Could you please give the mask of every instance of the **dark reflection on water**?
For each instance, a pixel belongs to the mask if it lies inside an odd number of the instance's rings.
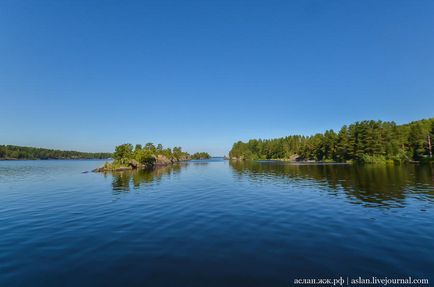
[[[343,190],[349,198],[351,203],[358,204],[362,204],[367,207],[403,207],[406,202],[406,198],[410,196],[427,201],[434,201],[433,174],[433,167],[425,165],[365,165],[325,164],[296,164],[272,161],[252,162],[254,161],[231,161],[230,165],[238,176],[243,177],[247,177],[253,181],[262,181],[267,178],[271,181],[278,180],[301,182],[308,180],[312,180],[319,187],[325,188],[331,193],[337,193]]]
[[[126,192],[130,191],[132,187],[136,189],[145,184],[157,183],[161,181],[163,177],[170,180],[171,176],[174,176],[180,172],[182,168],[186,164],[180,163],[172,165],[159,167],[155,169],[151,170],[139,170],[116,172],[111,172],[105,173],[105,176],[112,176],[112,187],[113,191],[118,192]]]

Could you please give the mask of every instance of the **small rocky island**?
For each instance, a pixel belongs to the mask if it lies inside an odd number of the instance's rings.
[[[165,148],[160,144],[155,146],[153,143],[148,143],[143,146],[140,144],[136,144],[134,148],[132,144],[129,143],[116,146],[115,151],[113,154],[113,162],[107,162],[101,167],[95,169],[94,172],[122,171],[140,169],[150,169],[168,165],[193,159],[206,159],[211,158],[209,154],[204,152],[196,153],[192,155],[183,151],[181,147]]]

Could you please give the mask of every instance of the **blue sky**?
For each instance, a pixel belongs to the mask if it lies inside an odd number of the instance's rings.
[[[343,1],[310,0],[290,1],[88,1],[30,1],[2,0],[0,4],[0,144],[13,144],[88,151],[111,151],[115,145],[127,142],[136,143],[154,142],[169,146],[180,145],[189,152],[207,151],[214,155],[225,155],[234,141],[252,138],[269,138],[297,134],[312,134],[363,119],[393,120],[400,123],[434,116],[434,1],[365,0]]]

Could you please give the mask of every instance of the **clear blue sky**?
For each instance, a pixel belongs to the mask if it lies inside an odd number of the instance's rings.
[[[0,144],[13,144],[88,151],[111,151],[115,145],[126,142],[137,143],[154,142],[170,146],[179,145],[190,152],[206,150],[214,155],[225,155],[234,141],[252,138],[269,138],[297,134],[310,134],[364,119],[393,120],[400,123],[434,116],[434,0],[415,0],[293,1],[119,1],[33,1],[1,0],[0,5]]]

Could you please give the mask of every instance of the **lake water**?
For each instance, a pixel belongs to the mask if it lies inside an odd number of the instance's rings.
[[[268,162],[246,163],[212,160],[187,163],[147,172],[109,174],[81,173],[102,165],[102,161],[0,161],[0,286],[283,286],[291,286],[295,278],[373,277],[406,277],[434,279],[434,202],[433,167],[416,165],[400,166],[296,165]]]

